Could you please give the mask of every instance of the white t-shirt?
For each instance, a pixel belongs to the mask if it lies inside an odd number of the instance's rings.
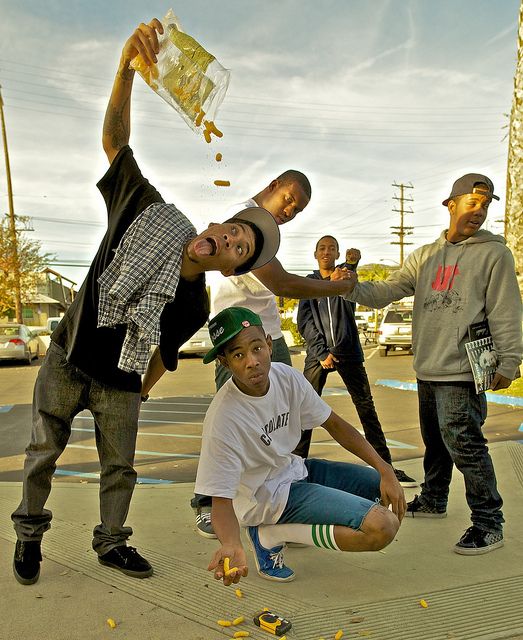
[[[211,314],[215,315],[224,309],[233,306],[243,306],[260,315],[265,332],[275,339],[282,337],[281,324],[274,293],[267,288],[251,273],[240,276],[221,277],[211,292]],[[227,210],[226,216],[231,217],[243,209],[258,206],[252,198],[241,203],[234,205]]]
[[[210,405],[204,421],[202,446],[195,487],[195,493],[232,499],[236,515],[242,527],[276,523],[284,509],[288,498],[290,483],[307,477],[307,470],[302,458],[291,453],[300,441],[302,429],[310,429],[325,422],[333,411],[317,394],[301,373],[282,363],[272,363],[269,375],[270,386],[266,395],[261,397],[249,396],[240,391],[230,378],[217,394]]]

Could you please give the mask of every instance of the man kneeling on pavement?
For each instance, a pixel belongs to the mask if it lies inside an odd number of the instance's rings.
[[[358,431],[336,414],[318,395],[300,372],[282,363],[271,363],[271,337],[266,335],[258,315],[244,307],[232,307],[223,310],[209,322],[209,331],[214,346],[203,359],[206,364],[217,358],[233,375],[213,398],[204,421],[202,447],[196,482],[196,492],[212,496],[212,521],[221,546],[214,555],[208,568],[227,585],[248,574],[247,558],[240,539],[240,526],[245,527],[259,576],[282,583],[293,580],[296,574],[284,563],[283,552],[286,541],[340,551],[365,551],[382,549],[394,539],[406,509],[404,494],[391,466],[382,459]],[[292,453],[300,439],[303,429],[311,429],[318,424],[322,425],[339,444],[369,466],[310,458],[305,460]],[[225,557],[236,570],[226,575],[224,568]]]

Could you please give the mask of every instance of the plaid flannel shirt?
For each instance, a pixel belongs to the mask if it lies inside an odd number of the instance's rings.
[[[135,371],[142,375],[146,370],[151,346],[159,344],[160,336],[160,316],[165,304],[174,299],[179,280],[184,247],[187,241],[196,236],[196,230],[187,218],[172,204],[156,203],[146,208],[128,228],[115,252],[115,257],[99,278],[100,292],[98,315],[98,327],[127,324],[127,330],[117,367],[128,372]]]

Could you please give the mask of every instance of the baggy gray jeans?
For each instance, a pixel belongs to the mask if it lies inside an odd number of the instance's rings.
[[[12,516],[18,539],[25,541],[39,540],[50,527],[52,512],[44,507],[51,490],[51,483],[57,460],[65,448],[70,437],[72,420],[82,410],[89,409],[94,417],[96,445],[101,466],[99,498],[101,523],[94,528],[92,546],[99,556],[124,543],[132,533],[131,527],[124,527],[137,475],[133,467],[140,402],[140,393],[120,390],[97,382],[66,361],[65,352],[52,341],[35,383],[33,403],[33,417],[31,441],[26,449],[26,457],[24,465],[23,497],[19,506]]]

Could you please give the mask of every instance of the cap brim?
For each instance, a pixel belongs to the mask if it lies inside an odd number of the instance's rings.
[[[205,354],[202,360],[203,364],[208,364],[215,360],[217,356],[220,346],[216,346],[218,347],[213,347],[210,351]]]
[[[442,203],[443,206],[448,206],[449,201],[457,197],[459,197],[458,194],[456,194],[444,200]],[[494,194],[491,194],[491,199],[494,199],[498,201],[500,200],[500,197]],[[462,195],[467,195],[465,194],[459,194]]]
[[[271,214],[266,209],[259,207],[251,207],[242,210],[232,217],[242,219],[256,225],[264,237],[264,242],[263,247],[257,259],[250,267],[249,271],[257,269],[263,266],[275,257],[280,245],[280,233],[278,225]],[[240,268],[235,272],[240,275],[245,272]]]

